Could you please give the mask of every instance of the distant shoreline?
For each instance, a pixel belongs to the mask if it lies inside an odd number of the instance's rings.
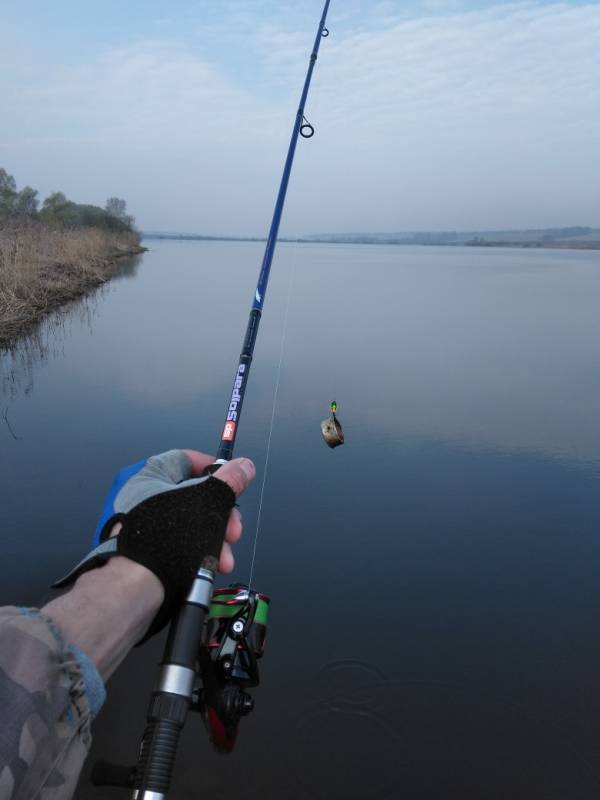
[[[502,248],[529,249],[557,249],[600,250],[600,231],[593,230],[585,236],[579,237],[575,236],[562,238],[555,237],[543,231],[539,232],[539,238],[517,239],[488,239],[483,236],[472,236],[463,240],[453,241],[447,238],[448,234],[439,234],[440,238],[436,238],[436,234],[416,234],[409,238],[405,235],[337,235],[333,234],[302,236],[293,238],[289,237],[280,237],[279,242],[303,244],[346,244],[412,246]],[[220,236],[180,233],[142,232],[142,239],[146,240],[257,242],[266,242],[266,237],[252,237]]]

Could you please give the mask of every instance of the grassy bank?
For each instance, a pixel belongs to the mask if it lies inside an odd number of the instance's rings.
[[[117,232],[98,228],[68,228],[32,220],[7,222],[0,226],[0,348],[7,348],[19,337],[29,332],[45,315],[71,300],[78,298],[109,279],[117,270],[117,260],[121,257],[141,252],[138,234],[132,231]]]

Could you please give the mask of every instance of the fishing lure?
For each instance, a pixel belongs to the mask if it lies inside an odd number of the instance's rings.
[[[342,426],[336,415],[338,407],[336,400],[330,404],[330,416],[321,422],[321,432],[324,439],[328,446],[332,449],[344,444],[345,439]]]

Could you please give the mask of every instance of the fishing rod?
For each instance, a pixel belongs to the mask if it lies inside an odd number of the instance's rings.
[[[263,654],[269,603],[267,596],[241,584],[213,592],[213,585],[218,566],[218,556],[209,555],[204,558],[187,598],[171,622],[157,684],[150,701],[145,732],[141,742],[137,767],[131,768],[100,762],[93,768],[92,781],[99,785],[113,785],[133,788],[132,800],[166,800],[179,739],[189,710],[201,711],[212,743],[220,752],[232,752],[240,720],[254,708],[253,700],[246,690],[259,684],[257,661]],[[232,458],[245,394],[295,153],[299,136],[310,139],[316,131],[303,114],[322,38],[330,36],[325,24],[331,0],[326,0],[314,43],[295,121],[271,224],[215,463],[206,472],[211,475]]]

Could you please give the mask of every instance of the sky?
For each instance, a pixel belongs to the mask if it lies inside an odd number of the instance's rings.
[[[600,2],[457,0],[332,0],[328,22],[332,36],[323,40],[306,111],[317,135],[299,145],[282,227],[282,234],[536,228],[579,224],[600,227],[599,145],[600,139]],[[181,0],[168,4],[151,0],[104,0],[99,4],[69,0],[23,3],[0,1],[0,164],[22,185],[38,188],[41,198],[58,189],[75,201],[103,205],[109,195],[124,197],[142,230],[264,236],[268,227],[323,0]]]

